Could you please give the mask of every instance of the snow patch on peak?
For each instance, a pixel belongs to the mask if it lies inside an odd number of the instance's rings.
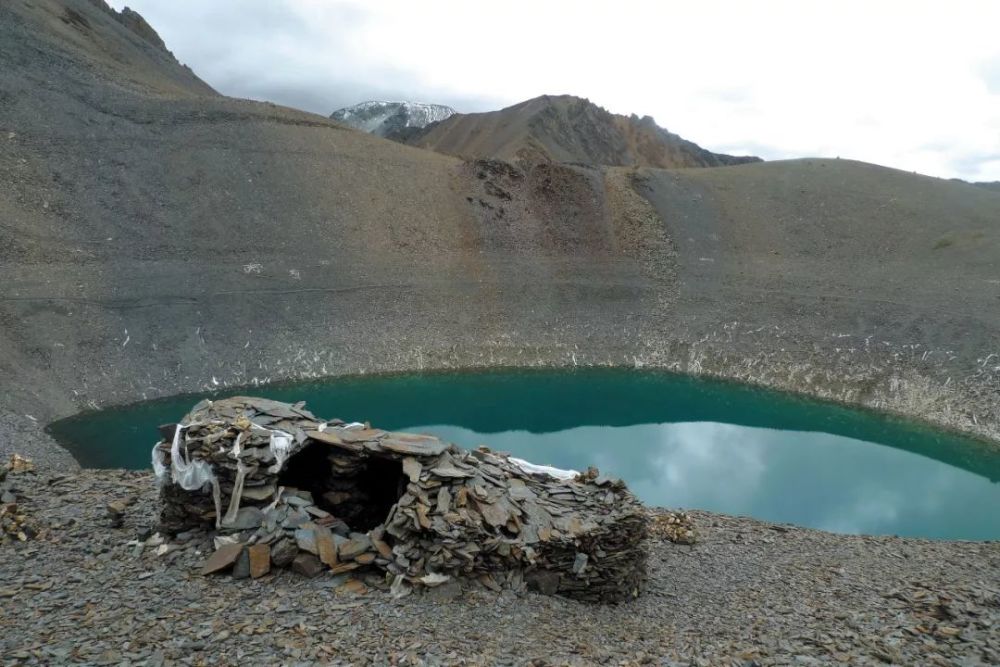
[[[422,128],[432,123],[444,120],[457,112],[450,107],[442,105],[403,101],[368,101],[335,111],[330,117],[334,120],[363,131],[381,136],[393,135],[407,128]]]

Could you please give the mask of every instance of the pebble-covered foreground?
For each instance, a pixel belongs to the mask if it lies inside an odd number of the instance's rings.
[[[1000,665],[1000,543],[949,543],[887,538],[850,537],[695,512],[699,541],[687,547],[653,536],[650,546],[650,580],[641,598],[618,606],[594,605],[530,593],[494,592],[473,584],[450,584],[398,599],[365,581],[327,574],[310,580],[284,570],[251,581],[197,574],[209,550],[197,537],[179,545],[137,546],[136,537],[155,521],[158,499],[152,474],[117,471],[87,471],[65,475],[40,471],[10,475],[7,481],[20,512],[44,527],[37,537],[0,545],[0,654],[3,664],[293,665],[328,664],[443,665],[866,665]],[[108,502],[126,508],[119,518],[109,518]]]

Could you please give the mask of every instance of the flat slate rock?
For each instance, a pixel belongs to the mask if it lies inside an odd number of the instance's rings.
[[[200,572],[201,575],[206,575],[225,570],[234,564],[239,557],[243,549],[243,544],[237,543],[232,544],[226,544],[217,549],[204,564]]]
[[[306,437],[327,444],[345,449],[352,452],[357,452],[363,450],[363,445],[353,441],[346,441],[335,433],[327,431],[319,431],[311,430],[305,432]]]
[[[271,550],[269,545],[265,544],[256,544],[248,547],[249,574],[253,579],[257,579],[269,573],[271,565]]]
[[[461,469],[451,464],[444,464],[431,468],[431,472],[439,477],[456,478],[465,478],[474,476],[474,472],[467,470]]]
[[[301,553],[296,556],[292,562],[292,570],[309,578],[315,577],[322,573],[326,568],[315,555],[307,553]]]
[[[337,430],[336,434],[345,442],[364,442],[376,440],[386,433],[379,429],[346,429],[342,428]]]
[[[330,567],[335,567],[338,563],[337,547],[332,533],[328,528],[318,527],[314,531],[314,540],[318,555],[321,562]]]
[[[417,437],[405,438],[398,434],[391,434],[378,442],[381,448],[398,453],[419,456],[431,457],[440,455],[446,450],[447,446],[445,443],[435,438],[419,438]]]
[[[250,577],[251,573],[250,557],[249,554],[248,549],[244,548],[241,551],[233,566],[232,575],[234,579],[246,579]]]

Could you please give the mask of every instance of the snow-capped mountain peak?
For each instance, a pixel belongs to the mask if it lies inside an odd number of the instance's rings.
[[[444,120],[457,112],[449,106],[403,101],[368,101],[335,111],[330,117],[334,120],[355,128],[384,137],[395,136],[409,128],[420,129],[434,122]]]

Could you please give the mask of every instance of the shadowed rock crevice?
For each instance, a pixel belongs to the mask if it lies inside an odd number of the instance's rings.
[[[343,520],[351,530],[363,532],[373,529],[385,522],[392,508],[405,492],[407,483],[401,463],[395,460],[375,457],[366,460],[351,470],[342,470],[336,473],[329,459],[329,446],[317,441],[311,441],[289,460],[286,468],[278,479],[278,486],[295,488],[309,492],[314,500],[315,506]]]

